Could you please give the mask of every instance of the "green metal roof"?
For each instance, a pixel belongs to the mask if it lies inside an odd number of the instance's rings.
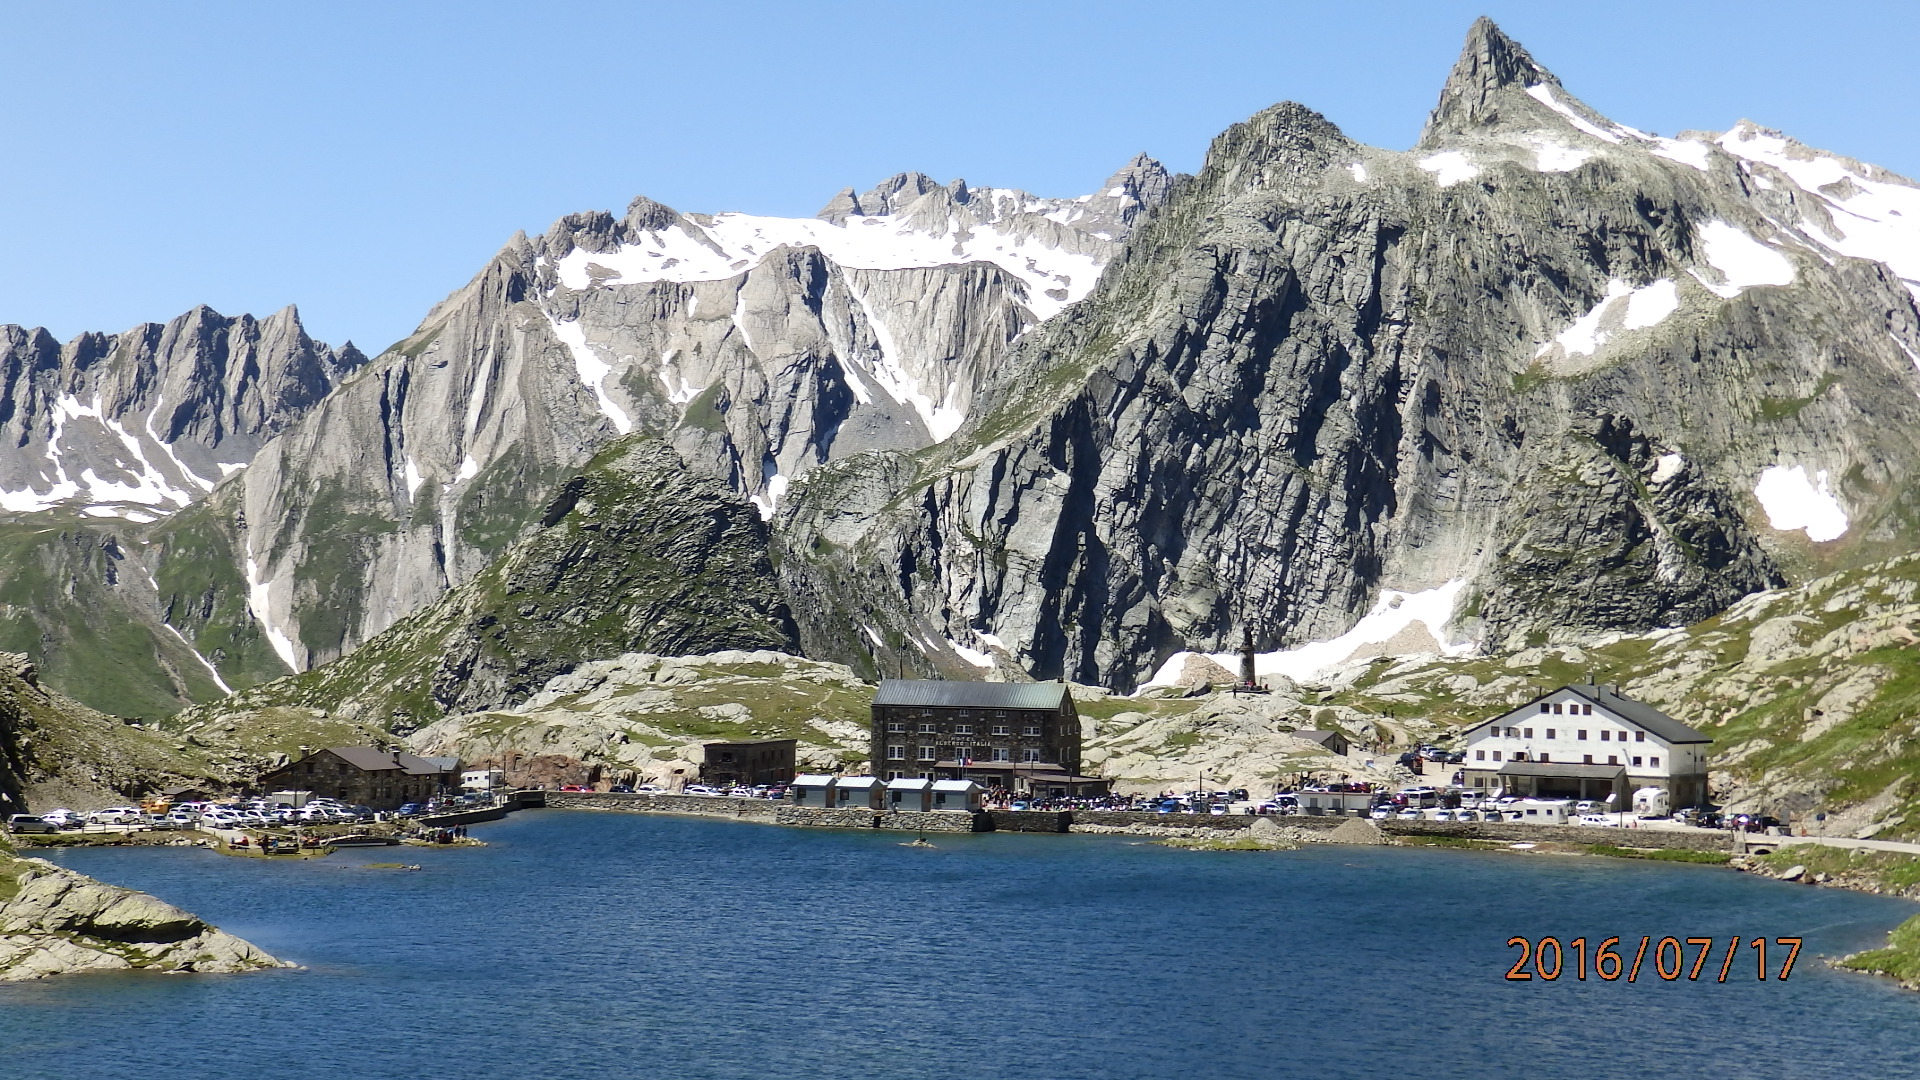
[[[873,705],[955,707],[1040,710],[1058,710],[1067,692],[1066,684],[1057,682],[1019,683],[923,680],[885,680],[880,684]]]

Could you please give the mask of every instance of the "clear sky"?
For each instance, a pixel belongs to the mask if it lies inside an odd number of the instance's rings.
[[[554,0],[501,2],[153,3],[0,0],[0,131],[10,159],[0,171],[0,321],[46,326],[60,337],[166,319],[202,302],[228,314],[297,305],[314,336],[376,351],[408,333],[432,304],[470,278],[516,229],[539,232],[568,211],[621,208],[638,193],[687,211],[812,215],[835,191],[907,170],[1060,196],[1085,193],[1141,149],[1180,171],[1195,170],[1212,135],[1264,106],[1289,98],[1316,107],[1358,140],[1399,150],[1412,143],[1474,16],[1488,13],[1585,101],[1619,121],[1657,133],[1725,128],[1742,117],[1911,176],[1920,173],[1920,15],[1902,3],[1477,0],[1140,2],[794,3],[736,0],[667,4]]]

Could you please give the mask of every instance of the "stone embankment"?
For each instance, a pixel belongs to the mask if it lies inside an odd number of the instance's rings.
[[[1380,822],[1341,816],[1290,816],[1279,820],[1253,816],[1115,811],[941,811],[915,813],[852,808],[812,808],[749,798],[584,792],[546,792],[544,805],[551,808],[608,810],[713,816],[793,826],[895,829],[934,832],[980,832],[1109,833],[1166,837],[1240,834],[1262,820],[1275,820],[1310,837],[1323,833],[1332,842],[1357,842],[1352,825],[1361,824],[1367,836],[1427,836],[1514,842],[1543,842],[1708,852],[1729,851],[1729,837],[1723,833],[1614,828],[1391,819]],[[1347,826],[1344,836],[1333,836]]]
[[[0,982],[31,980],[51,975],[93,971],[140,970],[163,972],[225,973],[293,966],[152,896],[100,882],[40,859],[15,859],[0,853]]]

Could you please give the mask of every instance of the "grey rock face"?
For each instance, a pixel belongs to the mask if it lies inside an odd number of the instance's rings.
[[[1848,172],[1857,188],[1913,192],[1909,183],[1744,127],[1726,136],[1662,140],[1615,125],[1585,107],[1488,23],[1477,26],[1416,151],[1401,155],[1358,146],[1304,107],[1278,105],[1216,139],[1205,168],[1129,239],[1092,296],[1018,343],[967,424],[930,455],[859,457],[813,473],[783,520],[781,564],[809,653],[883,671],[979,671],[967,649],[1045,676],[1128,688],[1178,649],[1233,650],[1246,626],[1262,651],[1344,632],[1384,588],[1417,591],[1457,580],[1471,583],[1454,632],[1497,644],[1536,634],[1643,629],[1695,619],[1800,567],[1835,566],[1912,539],[1897,492],[1920,451],[1913,272],[1862,256],[1874,234],[1858,221],[1844,241],[1824,230],[1850,186],[1803,187],[1816,170]],[[1850,526],[1843,540],[1817,544],[1759,504],[1755,486],[1775,468],[1820,477]]]
[[[1098,194],[1071,201],[901,175],[865,194],[843,193],[814,221],[684,214],[641,198],[619,220],[604,212],[568,216],[537,240],[517,236],[478,277],[432,310],[420,328],[261,452],[245,475],[217,494],[191,528],[215,533],[244,577],[206,586],[231,604],[236,588],[287,668],[300,670],[338,657],[477,573],[529,527],[549,492],[610,440],[631,432],[661,435],[698,471],[723,479],[771,517],[791,483],[817,465],[874,450],[916,450],[945,439],[969,412],[997,357],[1041,320],[1090,290],[1108,253],[1168,187],[1163,168],[1137,157]]]

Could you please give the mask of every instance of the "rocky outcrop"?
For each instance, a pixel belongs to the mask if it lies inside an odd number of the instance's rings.
[[[1091,296],[1017,343],[966,425],[930,452],[868,455],[820,468],[790,496],[777,558],[810,653],[881,671],[965,673],[1006,663],[1034,674],[1129,689],[1178,651],[1231,652],[1249,635],[1262,653],[1343,633],[1388,589],[1414,593],[1464,582],[1447,643],[1491,648],[1685,624],[1791,576],[1860,563],[1915,539],[1901,476],[1920,464],[1920,318],[1904,248],[1874,238],[1908,227],[1889,207],[1915,193],[1910,183],[1746,126],[1719,137],[1655,138],[1600,118],[1488,22],[1477,25],[1417,149],[1403,155],[1360,146],[1306,107],[1282,103],[1219,136],[1199,176],[1175,185],[1161,211],[1131,235]],[[1785,484],[1795,497],[1763,504],[1765,483]]]
[[[584,662],[639,651],[685,656],[734,649],[793,649],[796,632],[768,561],[767,528],[751,505],[716,479],[692,474],[670,448],[646,436],[630,436],[608,447],[586,469],[564,481],[539,515],[537,529],[474,578],[339,661],[305,675],[285,677],[181,714],[177,723],[190,731],[216,730],[234,715],[284,707],[326,711],[338,720],[409,730],[445,715],[518,706],[553,678]]]
[[[656,783],[674,787],[698,776],[705,740],[795,738],[801,769],[833,772],[863,764],[870,744],[868,718],[873,688],[844,666],[820,663],[772,651],[730,652],[678,657],[636,654],[587,663],[549,683],[516,709],[452,716],[429,725],[409,737],[410,749],[424,755],[457,755],[471,766],[504,769],[509,785]]]
[[[119,803],[174,783],[204,783],[249,770],[246,759],[189,745],[146,726],[97,712],[40,684],[36,667],[24,654],[0,653],[0,816],[64,806],[85,811]]]
[[[293,966],[152,896],[99,882],[40,859],[14,859],[0,852],[0,982],[25,981],[59,974],[136,970],[172,973],[229,973]]]

